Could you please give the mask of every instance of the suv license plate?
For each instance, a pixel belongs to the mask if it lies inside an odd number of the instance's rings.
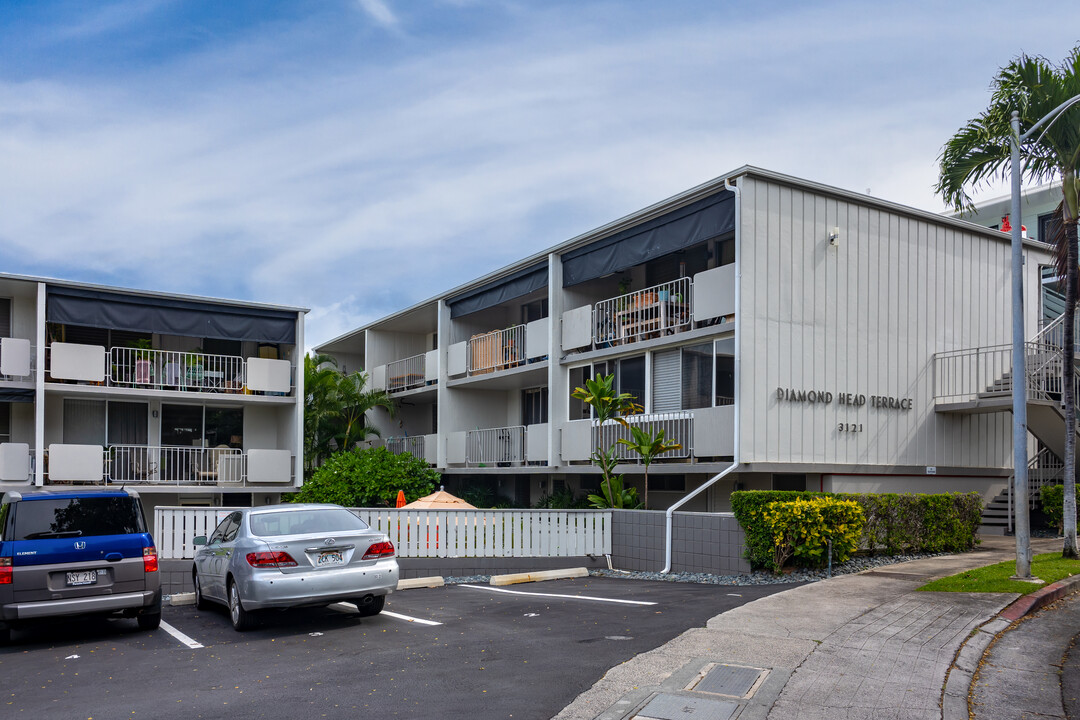
[[[97,571],[92,570],[90,571],[70,572],[66,573],[66,584],[69,586],[76,586],[96,584],[97,580]]]
[[[330,551],[324,551],[320,553],[317,562],[317,566],[322,567],[343,564],[344,561],[342,552],[339,550],[334,550]]]

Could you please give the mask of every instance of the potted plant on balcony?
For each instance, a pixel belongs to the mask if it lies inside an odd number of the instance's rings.
[[[136,384],[152,384],[153,381],[154,371],[152,360],[152,342],[148,339],[144,338],[136,341],[131,345],[135,350],[135,368],[134,379]]]
[[[201,355],[202,351],[202,347],[196,347],[194,351],[185,354],[186,376],[188,386],[197,389],[202,386],[204,375],[203,361]]]

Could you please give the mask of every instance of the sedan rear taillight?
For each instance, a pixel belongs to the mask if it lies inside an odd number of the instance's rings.
[[[13,569],[12,566],[12,558],[8,557],[0,557],[0,584],[12,584]]]
[[[155,547],[144,547],[143,550],[144,573],[158,572],[158,556]]]
[[[363,560],[370,560],[395,556],[395,550],[393,544],[388,541],[375,543],[371,545],[363,556]]]
[[[276,551],[278,552],[259,552],[247,553],[246,558],[247,562],[253,567],[260,568],[276,568],[293,567],[297,566],[297,562],[286,552]]]

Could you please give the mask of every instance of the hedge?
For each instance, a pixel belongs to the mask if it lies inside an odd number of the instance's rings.
[[[1048,519],[1057,529],[1060,534],[1064,529],[1064,485],[1054,485],[1052,486],[1044,486],[1041,491],[1041,501],[1042,511],[1046,514]],[[1077,499],[1077,507],[1080,508],[1080,483],[1076,489]]]
[[[826,495],[835,499],[856,501],[863,510],[864,524],[859,546],[871,553],[882,551],[887,554],[910,552],[957,552],[969,550],[974,546],[977,528],[981,521],[982,499],[978,493],[906,494],[860,494],[781,491],[736,491],[731,496],[732,509],[745,534],[746,556],[753,567],[769,567],[772,563],[775,548],[773,536],[763,517],[766,506],[772,502],[787,502]]]
[[[864,522],[863,511],[857,502],[829,497],[810,497],[787,502],[772,502],[767,505],[762,515],[764,523],[769,527],[773,537],[773,557],[769,567],[778,573],[789,557],[793,557],[802,564],[819,566],[824,565],[829,556],[828,549],[831,542],[832,556],[841,562],[846,560],[857,550]]]

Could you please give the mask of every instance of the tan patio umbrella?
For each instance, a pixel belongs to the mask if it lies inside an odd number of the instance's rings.
[[[421,498],[411,503],[404,505],[403,509],[477,509],[473,505],[441,489],[432,494]]]

